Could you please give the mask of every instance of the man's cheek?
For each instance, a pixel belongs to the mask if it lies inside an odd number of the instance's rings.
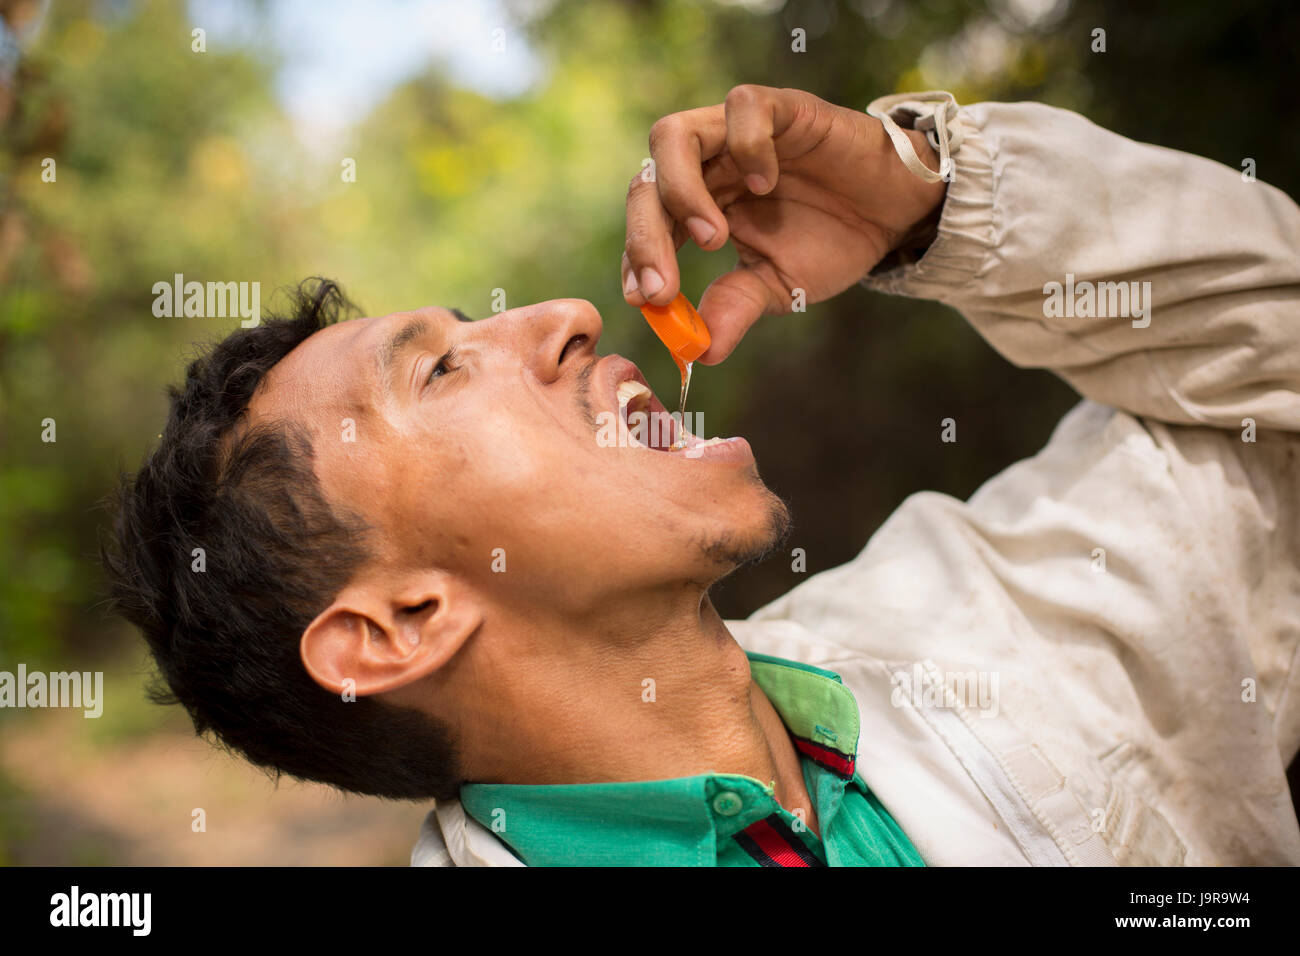
[[[530,483],[562,466],[560,449],[547,441],[533,429],[522,423],[505,421],[501,416],[488,416],[482,426],[466,438],[463,468],[483,481],[507,489],[513,485]]]

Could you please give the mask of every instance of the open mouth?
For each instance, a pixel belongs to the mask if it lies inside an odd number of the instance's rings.
[[[669,413],[647,385],[635,378],[618,383],[617,392],[620,419],[629,444],[664,453],[687,453],[687,457],[695,457],[702,449],[739,440],[735,438],[700,439],[689,431],[680,419]]]

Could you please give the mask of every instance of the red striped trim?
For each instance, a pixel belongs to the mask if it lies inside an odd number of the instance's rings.
[[[815,867],[823,865],[817,859],[789,828],[779,814],[773,814],[767,818],[756,822],[734,836],[743,848],[764,867]]]
[[[821,765],[834,772],[845,779],[852,779],[855,771],[855,758],[828,747],[791,735],[799,751]]]

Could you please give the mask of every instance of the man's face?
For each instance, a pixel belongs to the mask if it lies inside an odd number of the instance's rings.
[[[603,323],[592,304],[567,298],[519,308],[476,322],[461,321],[450,311],[435,307],[339,323],[313,335],[273,368],[250,406],[250,419],[294,420],[308,428],[316,454],[315,470],[330,501],[359,514],[376,529],[377,560],[387,568],[434,567],[448,570],[498,601],[584,615],[621,592],[690,583],[706,585],[773,546],[787,522],[784,505],[760,482],[749,445],[742,439],[702,449],[660,450],[635,444],[617,424],[619,383],[645,379],[626,358],[594,354]]]

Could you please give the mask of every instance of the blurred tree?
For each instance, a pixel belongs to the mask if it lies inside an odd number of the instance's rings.
[[[13,73],[0,84],[0,437],[0,657],[31,657],[107,646],[121,631],[95,608],[101,592],[94,556],[99,500],[117,466],[134,467],[165,414],[161,386],[178,378],[190,342],[221,336],[238,320],[158,319],[151,313],[152,284],[174,276],[260,281],[267,291],[312,273],[335,276],[372,314],[437,301],[485,316],[497,288],[510,305],[573,294],[591,299],[606,318],[604,349],[624,352],[641,364],[659,391],[672,391],[676,370],[617,288],[625,187],[646,154],[647,129],[661,114],[717,102],[739,81],[799,87],[854,109],[889,91],[943,87],[963,101],[1030,98],[1073,108],[1120,132],[1213,156],[1230,165],[1255,157],[1261,178],[1295,188],[1297,138],[1281,76],[1298,13],[1282,2],[1160,4],[1139,9],[1119,2],[818,0],[797,3],[660,1],[513,3],[528,41],[548,66],[542,83],[517,99],[494,100],[458,87],[438,65],[397,89],[340,142],[301,142],[272,94],[277,61],[265,43],[191,52],[189,10],[180,2],[56,2]],[[762,321],[729,362],[697,375],[692,398],[712,433],[748,435],[767,479],[792,504],[809,574],[849,559],[907,493],[930,488],[964,497],[1002,467],[1037,450],[1075,396],[1050,374],[1012,368],[943,307],[852,291],[803,315]],[[781,556],[728,580],[716,597],[723,614],[741,617],[802,579]],[[684,288],[694,299],[733,258],[683,249]],[[957,445],[937,442],[939,420],[952,415],[962,423]],[[15,28],[36,6],[6,1],[0,12]],[[1107,29],[1106,53],[1089,49],[1096,27]],[[57,422],[57,443],[40,441],[45,419]],[[41,181],[43,159],[57,163],[57,182]],[[347,160],[355,163],[355,183],[339,175]]]

